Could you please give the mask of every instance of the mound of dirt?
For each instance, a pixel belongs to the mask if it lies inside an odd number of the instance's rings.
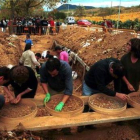
[[[70,29],[64,30],[59,34],[55,37],[55,40],[60,44],[70,49],[79,55],[83,60],[86,64],[90,66],[101,59],[112,57],[120,59],[126,52],[125,44],[132,38],[135,36],[128,32],[119,33],[117,34],[100,32],[96,32],[90,31],[85,28],[73,28],[71,27]]]
[[[9,65],[7,64],[17,65],[22,52],[19,39],[18,38],[16,35],[11,36],[7,35],[9,34],[3,33],[0,32],[0,53],[1,57],[0,62],[0,67],[5,66]]]

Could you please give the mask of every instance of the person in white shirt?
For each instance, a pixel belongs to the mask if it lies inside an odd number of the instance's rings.
[[[41,56],[42,56],[43,59],[46,58],[47,55],[50,54],[50,51],[46,50],[44,51],[43,51]]]
[[[36,68],[35,70],[36,66],[40,67],[40,64],[37,60],[33,51],[31,51],[31,44],[26,44],[24,52],[23,52],[21,57],[20,60],[20,64],[23,64],[25,66],[31,67],[34,71],[36,74]]]

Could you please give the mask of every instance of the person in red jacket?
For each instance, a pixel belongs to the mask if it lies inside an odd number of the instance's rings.
[[[100,25],[104,26],[103,29],[103,31],[105,31],[109,28],[112,28],[113,25],[112,25],[111,21],[104,19],[104,22]]]
[[[49,22],[50,26],[50,32],[49,30],[50,34],[53,34],[54,33],[53,29],[54,31],[54,26],[55,26],[53,18],[50,18]]]

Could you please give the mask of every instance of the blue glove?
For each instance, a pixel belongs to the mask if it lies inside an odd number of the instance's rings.
[[[48,102],[49,101],[51,97],[50,93],[47,93],[45,99],[44,97],[44,102],[45,106],[47,101]]]
[[[64,105],[64,104],[65,103],[61,102],[55,107],[55,111],[61,111]]]

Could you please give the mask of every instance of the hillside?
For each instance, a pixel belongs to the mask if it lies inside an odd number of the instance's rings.
[[[78,7],[80,6],[68,4],[64,4],[62,5],[56,9],[60,11],[62,10],[66,10],[69,9],[70,10],[74,10]],[[92,9],[96,7],[91,6],[84,6],[86,10],[87,9]]]
[[[104,7],[106,8],[100,7],[84,6],[85,8],[84,16],[87,17],[94,17],[92,16],[96,17],[97,16],[103,18],[101,17],[105,17],[110,18],[106,16],[113,16],[113,20],[114,19],[114,15],[116,15],[115,19],[117,16],[118,18],[118,14],[119,8],[118,6],[110,7]],[[138,18],[137,17],[137,16],[139,17],[138,15],[140,10],[140,6],[125,7],[121,6],[121,12],[119,13],[124,14],[128,14],[128,15],[130,14],[134,16],[131,16],[131,18],[134,17]],[[77,5],[65,4],[64,4],[62,5],[58,8],[57,9],[57,10],[65,12],[67,15],[68,11],[70,15],[77,16],[72,13],[75,13],[75,9],[79,7]],[[129,18],[129,16],[127,17],[125,18]],[[137,15],[134,15],[135,14]]]

